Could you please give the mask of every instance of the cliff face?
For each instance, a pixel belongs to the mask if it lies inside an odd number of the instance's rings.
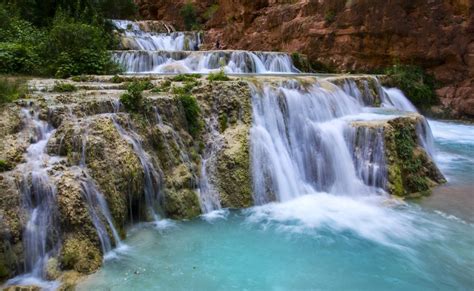
[[[221,48],[232,49],[283,51],[305,53],[313,63],[317,61],[343,71],[372,71],[391,65],[397,61],[421,66],[434,75],[439,84],[438,92],[443,109],[449,109],[453,116],[474,116],[474,21],[472,0],[395,0],[391,1],[361,0],[224,0],[194,1],[198,17],[206,31],[205,48],[213,48],[218,40]],[[183,25],[179,11],[185,1],[137,0],[142,17],[149,19],[158,19],[168,21],[179,27]]]

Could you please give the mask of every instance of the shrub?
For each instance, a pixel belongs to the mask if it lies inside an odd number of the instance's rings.
[[[16,73],[25,74],[30,73],[35,70],[39,63],[39,58],[37,54],[30,48],[22,44],[14,43],[0,43],[0,73],[10,73],[8,74]]]
[[[77,22],[63,15],[59,15],[55,19],[52,27],[48,35],[48,43],[43,48],[43,59],[55,60],[47,67],[47,73],[63,78],[73,75],[88,74],[106,74],[119,72],[119,66],[113,62],[107,49],[107,37],[102,29],[97,27],[87,24]]]
[[[183,19],[185,27],[186,30],[190,30],[198,26],[196,9],[193,3],[189,2],[188,2],[180,9],[180,14]]]
[[[177,75],[172,78],[171,77],[171,81],[179,82],[188,81],[194,81],[194,80],[199,78],[202,76],[199,74],[181,74]]]
[[[75,85],[68,83],[60,82],[56,82],[53,88],[53,91],[56,92],[62,92],[60,93],[69,92],[73,92],[77,91],[77,87]]]
[[[141,81],[134,81],[128,85],[127,92],[121,95],[120,100],[124,106],[126,110],[136,112],[140,110],[143,106],[143,96],[142,91],[150,89],[154,87],[151,82],[147,80],[143,80]]]
[[[124,82],[124,78],[123,78],[118,75],[114,75],[110,80],[110,82],[114,83],[118,84],[116,83],[120,83]]]
[[[0,160],[0,172],[3,172],[11,170],[11,168],[5,160]]]
[[[426,74],[422,68],[410,65],[395,65],[386,69],[385,72],[389,77],[385,83],[388,86],[400,88],[415,106],[423,108],[436,104],[438,102],[435,91],[435,83],[434,78]]]
[[[27,92],[27,86],[25,81],[21,79],[13,78],[8,78],[4,77],[0,79],[0,104],[11,102],[17,99],[25,96]]]
[[[199,134],[202,129],[203,125],[200,119],[200,109],[196,99],[192,95],[188,94],[179,94],[178,98],[182,105],[184,110],[187,123],[188,127],[188,131],[191,135],[195,137]]]
[[[219,72],[215,73],[210,73],[207,78],[207,80],[212,81],[229,81],[230,79],[225,73],[222,69]]]

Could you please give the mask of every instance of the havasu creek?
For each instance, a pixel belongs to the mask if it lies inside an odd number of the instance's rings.
[[[84,74],[63,79],[32,76],[26,82],[28,94],[0,106],[0,276],[5,290],[450,290],[470,290],[474,288],[474,126],[471,122],[436,119],[423,115],[400,88],[393,87],[394,77],[389,74],[317,74],[306,56],[274,51],[227,50],[206,41],[206,31],[178,31],[170,21],[111,20],[117,45],[109,51],[111,59],[122,67],[123,73],[115,75]]]

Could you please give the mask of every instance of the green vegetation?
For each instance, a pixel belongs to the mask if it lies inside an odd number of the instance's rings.
[[[214,3],[206,10],[202,16],[205,20],[210,20],[218,10],[219,8],[219,4],[215,3]]]
[[[151,89],[155,86],[148,80],[142,80],[140,81],[136,81],[132,82],[128,85],[127,92],[120,96],[120,101],[128,111],[136,112],[140,110],[143,106],[143,91]]]
[[[27,86],[24,80],[16,78],[12,78],[0,77],[0,105],[6,103],[11,102],[17,99],[25,96],[27,92]]]
[[[396,126],[395,139],[398,158],[402,161],[404,161],[401,165],[402,177],[405,187],[410,193],[415,193],[429,191],[429,186],[425,177],[423,177],[423,161],[420,157],[415,155],[416,141],[417,137],[413,129],[402,124]]]
[[[177,75],[172,78],[171,77],[171,81],[177,82],[192,81],[197,80],[195,79],[201,78],[201,75],[199,74],[181,74]]]
[[[110,81],[113,83],[118,84],[116,83],[121,83],[125,81],[124,78],[123,78],[118,75],[114,75],[111,79]]]
[[[336,18],[336,14],[334,10],[327,10],[325,13],[324,18],[327,23],[331,23],[334,22],[335,18]]]
[[[177,97],[181,103],[183,107],[188,127],[188,131],[192,136],[196,137],[201,131],[203,127],[202,122],[200,118],[201,111],[195,97],[189,94],[179,94]]]
[[[228,118],[227,114],[223,113],[219,115],[218,119],[220,127],[220,131],[223,132],[227,129],[228,125]]]
[[[154,93],[168,92],[170,90],[172,82],[170,80],[166,80],[159,85],[161,86],[158,86],[152,89],[151,92]]]
[[[53,88],[53,91],[56,92],[62,92],[60,93],[67,92],[73,92],[77,91],[77,87],[75,85],[68,83],[60,82],[56,82]]]
[[[0,160],[0,172],[3,172],[11,170],[10,166],[8,164],[5,160]]]
[[[54,76],[63,78],[76,75],[87,74],[112,74],[120,71],[119,66],[112,62],[108,49],[113,49],[117,42],[113,34],[111,24],[105,19],[117,17],[123,18],[134,14],[136,10],[132,0],[100,0],[96,1],[84,0],[71,1],[35,0],[20,0],[14,1],[0,0],[0,73],[9,74],[20,74]]]
[[[189,2],[188,2],[180,9],[180,14],[183,19],[186,31],[187,30],[191,30],[197,28],[198,28],[199,24],[198,25],[197,13],[196,9],[193,3]]]
[[[400,88],[415,106],[423,108],[436,104],[438,102],[435,91],[435,83],[434,78],[426,74],[422,68],[416,66],[406,65],[395,65],[386,69],[385,72],[389,77],[385,84],[388,86]]]
[[[222,69],[219,72],[215,73],[210,73],[207,78],[207,80],[212,81],[229,81],[230,79],[225,73]]]

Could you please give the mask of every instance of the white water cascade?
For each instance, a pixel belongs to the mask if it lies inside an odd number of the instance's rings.
[[[199,194],[201,209],[203,213],[208,213],[215,210],[221,209],[221,204],[219,198],[219,194],[212,183],[210,177],[210,172],[215,163],[216,155],[223,145],[223,138],[216,127],[218,126],[216,117],[214,116],[206,120],[206,126],[208,133],[208,140],[205,152],[201,164],[201,174],[199,186]]]
[[[156,51],[174,51],[197,50],[201,44],[201,37],[199,32],[173,32],[171,27],[167,27],[168,32],[164,33],[145,31],[142,30],[139,25],[135,22],[124,20],[112,20],[112,22],[117,29],[119,29],[122,34],[122,45],[124,49],[133,50]]]
[[[157,170],[154,165],[151,158],[143,148],[139,135],[129,126],[129,129],[125,129],[117,120],[115,113],[113,116],[113,121],[116,128],[122,138],[132,145],[133,150],[139,159],[143,169],[144,175],[144,183],[145,201],[147,208],[147,212],[148,218],[158,222],[160,216],[157,210],[159,211],[163,196],[162,193],[163,179],[163,175],[160,169]]]
[[[386,173],[375,162],[382,162],[380,157],[383,150],[381,138],[369,139],[360,135],[357,139],[355,130],[344,117],[362,112],[362,108],[356,96],[350,96],[333,84],[316,82],[305,88],[296,81],[291,81],[278,84],[263,83],[253,87],[253,109],[254,123],[251,131],[252,167],[254,182],[254,198],[257,204],[263,204],[272,200],[287,201],[298,196],[319,192],[326,192],[336,195],[345,195],[354,196],[381,193],[377,187],[381,187]],[[354,141],[361,152],[352,155]],[[382,148],[376,153],[372,152],[373,147]]]
[[[28,147],[26,155],[26,163],[22,165],[24,176],[20,184],[20,190],[22,194],[22,206],[26,213],[27,222],[23,234],[23,242],[25,258],[24,268],[25,274],[19,276],[8,281],[6,285],[20,284],[39,281],[40,284],[44,284],[46,272],[45,268],[49,258],[56,254],[60,245],[59,240],[59,228],[57,224],[56,196],[56,190],[47,173],[51,158],[47,155],[45,150],[48,141],[54,132],[53,126],[46,122],[39,119],[39,112],[32,108],[26,108],[22,110],[24,124],[29,133],[32,144]]]
[[[291,57],[287,53],[273,52],[257,52],[230,50],[198,51],[201,41],[201,34],[196,32],[176,32],[160,33],[144,31],[137,22],[113,20],[114,25],[118,28],[121,35],[122,50],[112,52],[113,58],[117,63],[124,67],[127,73],[208,73],[222,69],[227,73],[241,74],[246,73],[255,73],[259,74],[270,73],[296,73],[300,72],[293,65]]]

